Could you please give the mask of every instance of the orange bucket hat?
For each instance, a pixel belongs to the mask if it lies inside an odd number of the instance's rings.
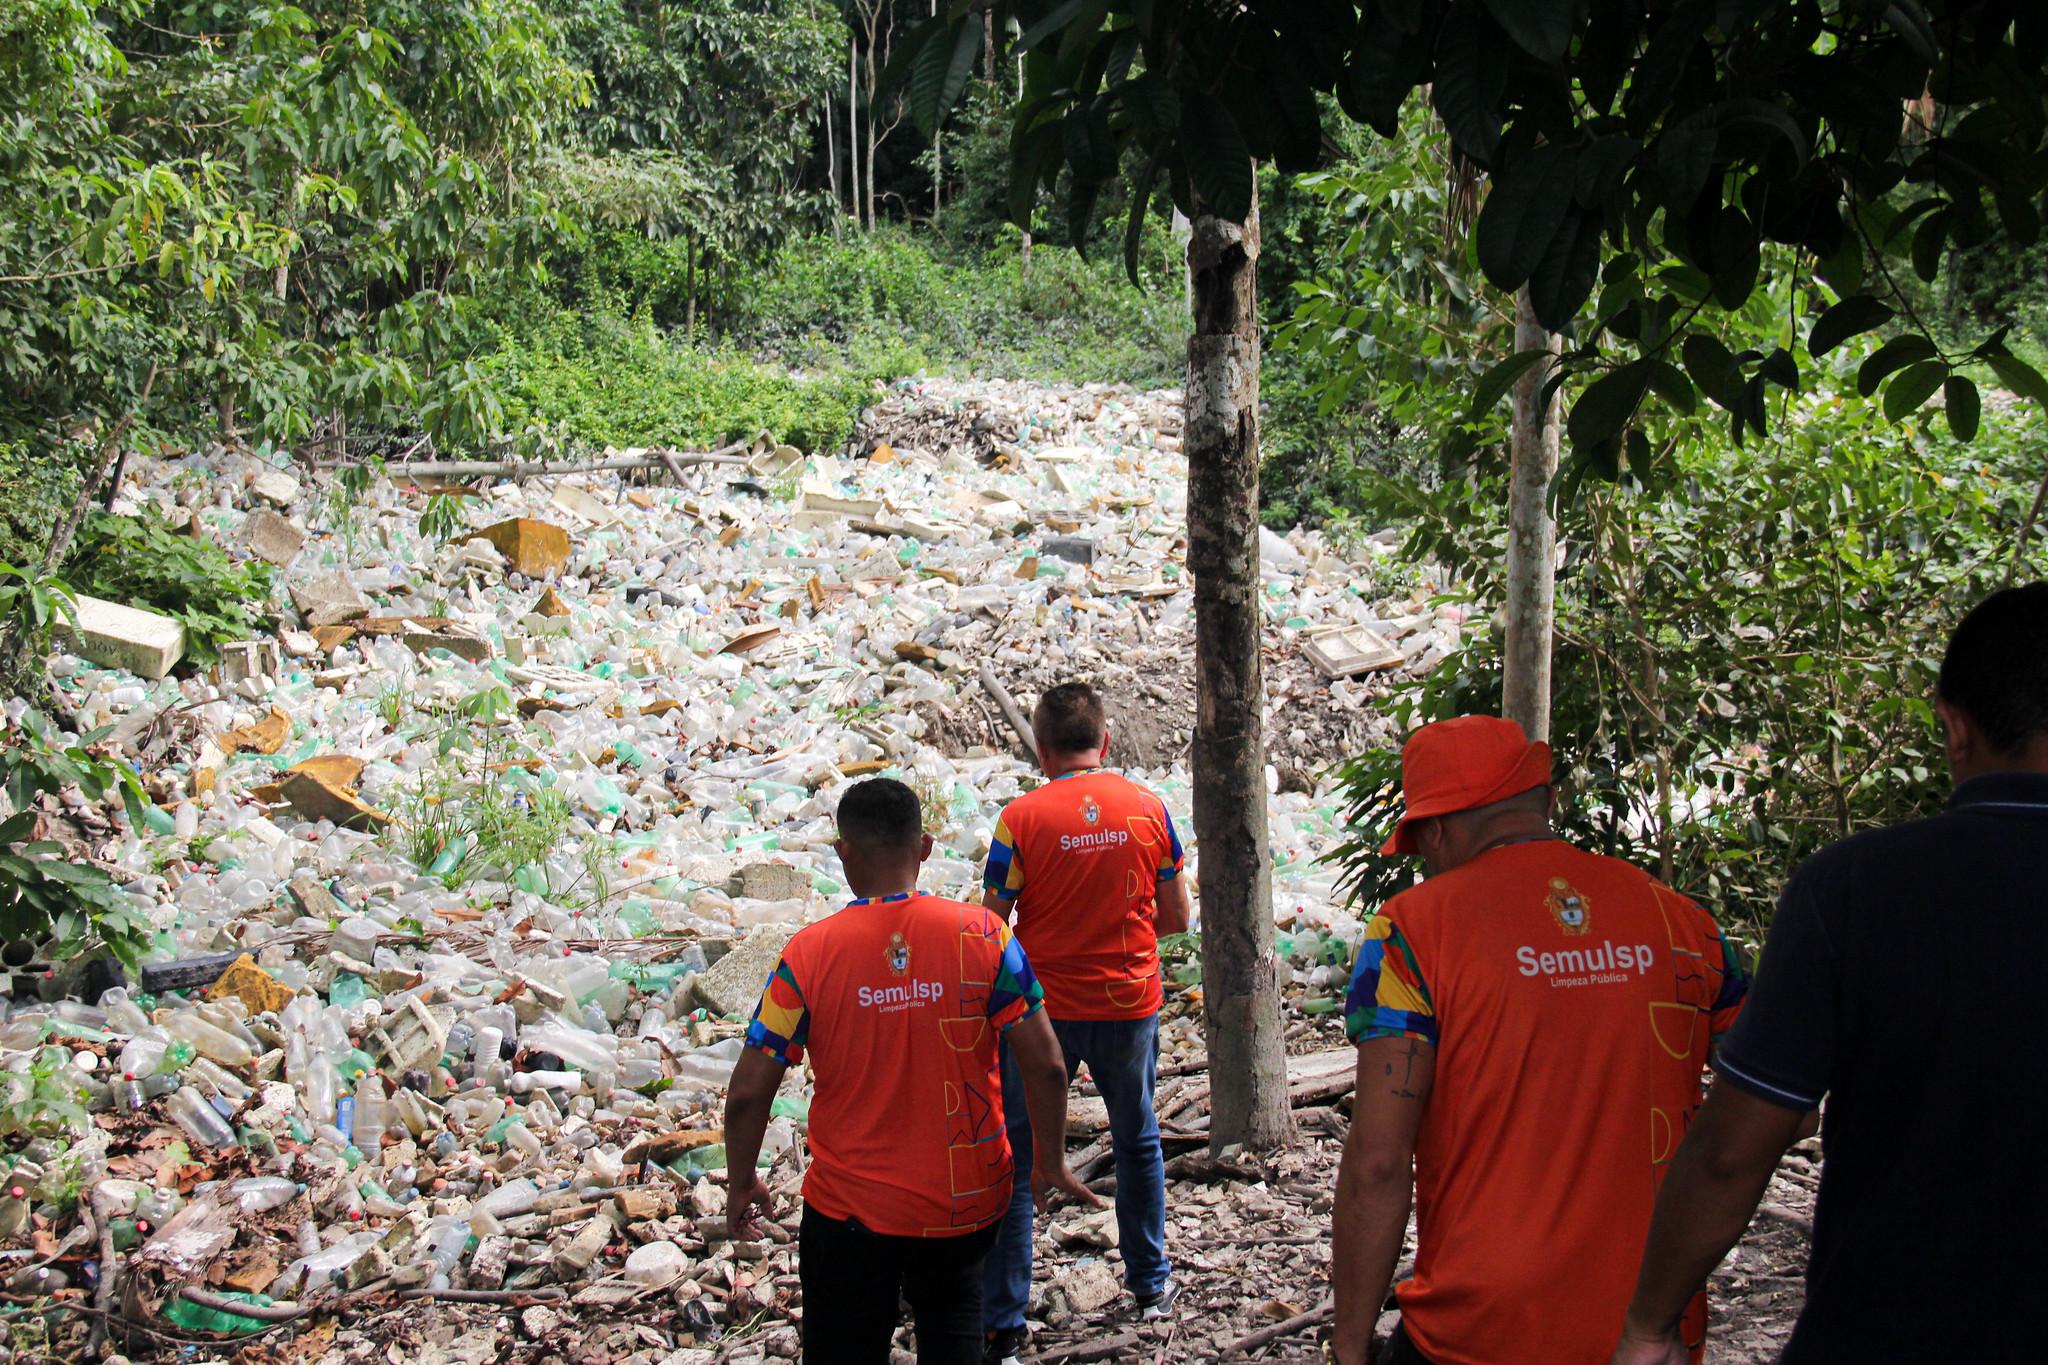
[[[1411,822],[1484,806],[1551,782],[1552,754],[1547,742],[1529,740],[1523,728],[1515,721],[1489,716],[1464,716],[1423,726],[1408,738],[1402,752],[1403,816],[1394,833],[1381,849],[1382,855],[1418,854]]]

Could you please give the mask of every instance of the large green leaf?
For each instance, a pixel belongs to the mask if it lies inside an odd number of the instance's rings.
[[[1474,227],[1474,243],[1481,269],[1496,287],[1509,291],[1519,288],[1542,262],[1571,209],[1575,172],[1572,153],[1566,148],[1548,144],[1529,151],[1511,165],[1489,191]]]
[[[1504,120],[1500,105],[1513,57],[1513,48],[1506,36],[1476,0],[1457,0],[1446,20],[1440,40],[1432,88],[1432,102],[1454,142],[1477,161],[1490,166],[1498,149]]]
[[[1047,38],[1062,30],[1079,16],[1083,7],[1083,0],[1067,0],[1054,8],[1023,32],[1013,52],[1020,55],[1030,52]]]
[[[1735,358],[1718,338],[1704,333],[1694,332],[1687,335],[1682,346],[1684,364],[1694,383],[1713,401],[1732,412],[1739,408],[1741,375]]]
[[[1876,329],[1895,316],[1894,309],[1869,295],[1857,295],[1843,299],[1818,317],[1814,323],[1808,337],[1809,354],[1817,360],[1849,338]]]
[[[2007,389],[2020,396],[2048,406],[2048,381],[2030,365],[2010,355],[1993,354],[1985,357],[1985,361]]]
[[[1427,35],[1401,29],[1374,4],[1363,4],[1349,64],[1336,89],[1345,112],[1389,140],[1400,136],[1400,110],[1408,95],[1422,79],[1428,64]]]
[[[916,125],[926,138],[932,138],[958,99],[973,68],[980,47],[981,29],[979,17],[957,21],[952,32],[937,32],[921,47],[912,73],[906,103]]]
[[[1531,301],[1537,318],[1548,331],[1561,332],[1571,323],[1591,293],[1598,276],[1602,215],[1573,205],[1528,280]]]
[[[1908,334],[1888,341],[1862,363],[1857,374],[1857,389],[1863,397],[1874,395],[1886,376],[1908,365],[1936,356],[1937,350],[1932,341],[1923,336]]]
[[[1640,60],[1635,62],[1622,103],[1632,123],[1642,123],[1657,114],[1669,99],[1685,65],[1702,42],[1714,16],[1716,0],[1683,0],[1665,16]]]
[[[1647,369],[1649,386],[1661,400],[1674,409],[1686,415],[1692,414],[1697,409],[1697,396],[1694,386],[1677,366],[1662,357],[1643,357],[1643,362]]]
[[[1529,349],[1514,354],[1490,367],[1476,385],[1468,409],[1468,420],[1476,421],[1482,418],[1504,397],[1515,382],[1531,368],[1549,358],[1554,358],[1555,353],[1544,349]]]
[[[1139,257],[1143,239],[1143,225],[1150,206],[1152,190],[1166,157],[1167,147],[1163,143],[1149,153],[1137,180],[1132,186],[1123,250],[1127,274],[1132,284],[1140,289],[1144,287],[1139,272]]]
[[[1979,425],[1981,405],[1979,392],[1974,382],[1962,375],[1950,375],[1943,382],[1946,420],[1951,433],[1957,441],[1968,442],[1973,440]]]
[[[1610,372],[1588,386],[1573,405],[1567,420],[1567,429],[1575,448],[1582,449],[1617,438],[1639,406],[1650,377],[1647,367],[1637,361]]]
[[[1194,189],[1204,207],[1228,221],[1242,223],[1249,216],[1255,190],[1254,169],[1242,135],[1233,116],[1220,100],[1203,92],[1189,92],[1182,97],[1178,147]]]
[[[1908,367],[1897,375],[1886,388],[1883,407],[1887,420],[1896,422],[1920,408],[1943,383],[1950,373],[1946,362],[1935,359],[1918,362]]]
[[[1577,7],[1576,0],[1485,0],[1486,9],[1520,47],[1542,63],[1560,62],[1569,49]]]

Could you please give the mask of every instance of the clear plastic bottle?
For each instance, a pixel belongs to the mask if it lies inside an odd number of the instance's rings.
[[[172,1037],[188,1043],[198,1052],[226,1065],[241,1066],[254,1061],[257,1054],[252,1046],[238,1037],[202,1019],[195,1013],[181,1013],[167,1015],[162,1026]]]
[[[228,1190],[242,1213],[251,1214],[271,1210],[289,1202],[303,1187],[296,1182],[277,1176],[260,1176],[237,1181]]]
[[[351,1134],[354,1145],[368,1156],[375,1157],[381,1150],[383,1136],[392,1118],[383,1082],[375,1072],[363,1077],[356,1090]]]
[[[119,1054],[118,1065],[121,1071],[138,1079],[146,1078],[159,1070],[173,1041],[169,1032],[154,1026],[146,1026],[129,1039]]]
[[[144,1195],[138,1202],[135,1213],[139,1225],[145,1224],[153,1231],[162,1227],[184,1207],[185,1201],[175,1190],[160,1190]]]
[[[125,987],[112,987],[102,994],[99,1004],[106,1014],[108,1028],[131,1037],[139,1035],[151,1027],[148,1016],[131,1001]]]
[[[226,1121],[194,1086],[187,1085],[179,1088],[167,1103],[166,1108],[173,1120],[196,1142],[218,1147],[234,1146],[236,1141],[233,1130]]]
[[[142,1084],[131,1074],[126,1074],[112,1086],[112,1104],[117,1112],[128,1113],[139,1112],[147,1102]]]

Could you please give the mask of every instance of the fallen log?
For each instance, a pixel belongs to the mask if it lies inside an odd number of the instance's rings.
[[[745,466],[748,458],[736,452],[746,449],[745,445],[706,452],[667,452],[617,456],[579,461],[523,461],[517,460],[425,461],[387,466],[386,477],[467,477],[487,475],[522,479],[584,473],[661,468],[674,466],[711,464]],[[326,469],[336,468],[355,461],[319,461],[315,467]]]
[[[1017,703],[1007,689],[985,661],[978,667],[978,677],[981,684],[1034,760],[1038,757],[1035,738],[1028,722]]]

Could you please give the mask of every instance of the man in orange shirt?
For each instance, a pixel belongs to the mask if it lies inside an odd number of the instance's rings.
[[[1070,1080],[1084,1060],[1107,1108],[1117,1180],[1116,1210],[1125,1281],[1142,1319],[1168,1316],[1177,1295],[1164,1249],[1164,1171],[1153,1102],[1161,996],[1157,936],[1186,930],[1190,903],[1180,873],[1183,853],[1170,817],[1156,795],[1101,767],[1110,736],[1100,696],[1085,682],[1049,688],[1033,711],[1034,740],[1047,783],[1008,805],[994,834],[985,876],[985,906],[1002,914],[1014,909],[1016,930],[1038,973]],[[987,1259],[985,1294],[991,1365],[1014,1359],[1022,1347],[1032,1264],[1030,1191],[1019,1180],[1002,1233]],[[1013,1101],[1005,1115],[1013,1148],[1031,1152],[1034,1132],[1048,1135],[1040,1148],[1064,1145],[1064,1128],[1049,1128]]]
[[[786,1070],[809,1052],[815,1077],[799,1249],[806,1365],[887,1365],[901,1295],[912,1306],[920,1365],[977,1365],[983,1350],[981,1263],[1012,1200],[1013,1162],[1003,1123],[1006,1081],[1039,1124],[1064,1129],[1067,1079],[1029,962],[1004,923],[986,909],[917,892],[918,868],[932,848],[915,793],[899,782],[880,778],[851,787],[839,804],[837,850],[857,900],[792,937],[767,982],[729,1086],[726,1115],[729,1226],[741,1230],[770,1210],[770,1194],[755,1168],[772,1101]],[[1050,1143],[1016,1184],[1044,1196],[1056,1188],[1097,1203],[1066,1167],[1063,1145]],[[1011,1077],[998,1078],[998,1037],[1006,1037]]]
[[[1389,1365],[1604,1365],[1630,1294],[1657,1187],[1701,1101],[1701,1075],[1714,1040],[1735,1020],[1746,985],[1723,938],[1706,912],[1627,863],[1575,849],[1551,831],[1550,749],[1509,721],[1476,715],[1422,727],[1403,748],[1404,817],[1383,852],[1421,854],[1430,879],[1390,899],[1367,924],[1347,1002],[1347,1026],[1359,1049],[1354,1118],[1339,1174],[1334,1234],[1335,1355],[1340,1365],[1364,1365],[1403,1242],[1414,1190],[1418,1231],[1415,1277],[1396,1289],[1402,1320],[1378,1358]],[[1697,1363],[1704,1338],[1705,1295],[1687,1313],[1687,1339]]]

